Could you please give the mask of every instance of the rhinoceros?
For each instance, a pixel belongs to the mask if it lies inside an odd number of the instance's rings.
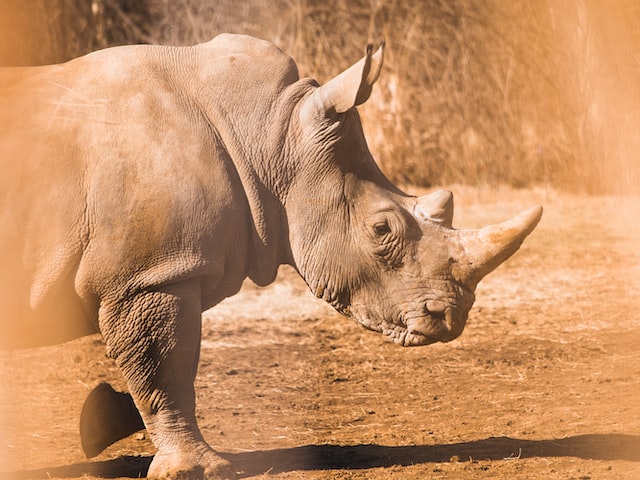
[[[322,86],[312,79],[300,79],[295,62],[272,43],[244,36],[224,34],[206,43],[190,47],[122,46],[95,52],[60,65],[3,69],[0,74],[0,255],[0,348],[13,349],[52,344],[99,332],[104,339],[107,353],[121,369],[131,396],[99,386],[82,415],[103,410],[123,415],[124,420],[103,414],[105,432],[121,421],[146,429],[158,450],[148,470],[149,478],[234,478],[234,469],[208,445],[197,426],[194,385],[201,339],[201,313],[239,290],[245,277],[262,286],[274,281],[279,265],[293,265],[315,295],[367,328],[385,334],[403,347],[451,341],[462,333],[478,282],[517,250],[542,217],[539,205],[503,223],[478,230],[454,230],[452,193],[444,190],[418,197],[403,193],[384,176],[369,152],[356,107],[368,99],[382,68],[384,44],[375,50],[369,45],[363,58]],[[93,454],[102,447],[86,442]]]

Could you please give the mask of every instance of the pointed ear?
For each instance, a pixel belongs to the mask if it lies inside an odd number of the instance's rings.
[[[378,79],[383,63],[384,41],[374,54],[372,44],[367,45],[365,57],[317,89],[309,99],[311,104],[321,108],[326,112],[344,113],[351,108],[365,102],[371,94],[373,85]]]

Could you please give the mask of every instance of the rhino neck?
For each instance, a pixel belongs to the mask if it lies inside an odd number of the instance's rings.
[[[253,162],[257,155],[253,152],[240,140],[245,135],[238,136],[238,132],[228,125],[218,122],[216,126],[216,133],[235,170],[234,174],[242,187],[242,197],[250,215],[248,220],[249,248],[246,260],[246,275],[255,283],[261,286],[269,285],[275,278],[280,264],[289,263],[289,250],[286,240],[288,236],[285,211],[282,202],[274,189],[270,180]]]
[[[196,103],[208,120],[212,132],[223,146],[241,184],[250,215],[250,250],[247,260],[247,276],[258,285],[267,285],[275,279],[279,265],[292,263],[288,239],[288,229],[283,199],[287,193],[293,170],[286,162],[287,152],[286,142],[291,114],[301,94],[296,84],[298,74],[294,63],[271,46],[266,46],[265,56],[274,56],[275,60],[261,66],[268,71],[256,74],[255,69],[263,60],[247,55],[241,51],[236,52],[214,51],[214,56],[198,62],[199,68],[208,70],[198,75],[206,77],[205,87],[193,93]],[[211,47],[205,45],[200,55],[209,55]]]
[[[280,264],[288,262],[287,248],[285,242],[287,235],[284,211],[281,203],[277,197],[262,180],[252,166],[241,159],[235,158],[234,163],[243,188],[250,215],[249,227],[250,231],[250,248],[247,260],[247,275],[256,285],[264,286],[274,281]]]

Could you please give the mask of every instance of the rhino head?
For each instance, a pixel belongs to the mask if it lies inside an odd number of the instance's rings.
[[[384,44],[376,52],[369,46],[363,59],[321,87],[310,81],[294,115],[295,142],[285,150],[297,152],[292,183],[285,202],[293,263],[314,294],[367,328],[385,334],[404,347],[450,341],[460,335],[464,328],[478,282],[514,253],[541,218],[542,208],[537,206],[503,223],[478,230],[460,230],[452,228],[453,196],[448,190],[417,197],[406,194],[389,182],[376,165],[366,143],[356,107],[368,99],[382,66]]]

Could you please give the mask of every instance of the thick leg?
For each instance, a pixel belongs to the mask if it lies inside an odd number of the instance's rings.
[[[201,329],[200,298],[197,281],[186,284],[170,285],[156,291],[143,292],[124,302],[104,303],[100,313],[100,327],[107,344],[107,351],[116,361],[123,373],[133,398],[153,442],[158,449],[149,469],[148,479],[198,479],[215,480],[236,478],[230,463],[218,456],[204,440],[196,423],[194,382],[199,354]]]

